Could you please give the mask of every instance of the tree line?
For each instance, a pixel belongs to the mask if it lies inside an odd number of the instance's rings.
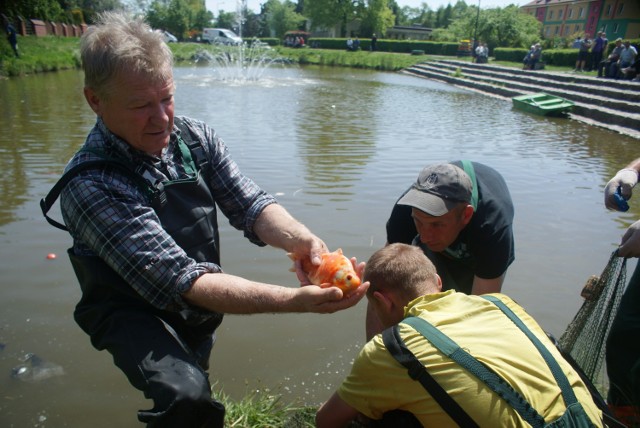
[[[143,15],[151,27],[167,30],[182,40],[197,40],[203,28],[212,27],[229,28],[241,33],[243,38],[262,37],[282,37],[286,31],[293,30],[338,28],[341,36],[371,37],[374,33],[383,38],[387,29],[396,26],[410,26],[417,25],[433,29],[432,38],[437,41],[457,41],[471,38],[487,42],[490,47],[528,47],[541,39],[542,24],[532,16],[522,13],[515,4],[503,8],[481,9],[475,5],[469,5],[463,0],[433,9],[424,1],[420,7],[400,7],[395,0],[268,0],[261,5],[261,10],[257,12],[245,8],[239,12],[219,10],[217,15],[206,9],[204,0],[23,0],[16,2],[9,0],[2,0],[0,12],[11,20],[18,17],[74,24],[91,24],[96,14],[103,11],[120,9]],[[359,22],[358,33],[347,34],[348,23]]]

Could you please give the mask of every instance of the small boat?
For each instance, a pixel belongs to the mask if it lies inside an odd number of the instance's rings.
[[[575,104],[573,102],[560,97],[544,93],[536,93],[534,94],[527,94],[513,97],[512,99],[514,107],[524,111],[545,116],[560,116],[569,112]]]

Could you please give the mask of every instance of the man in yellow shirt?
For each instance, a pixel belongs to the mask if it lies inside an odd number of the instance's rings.
[[[532,341],[497,305],[502,304],[512,311],[557,363],[567,379],[569,387],[584,410],[583,419],[595,426],[602,426],[602,414],[593,400],[588,389],[569,363],[565,361],[540,327],[520,306],[503,294],[493,294],[498,304],[479,296],[468,295],[451,290],[441,293],[441,282],[433,265],[419,248],[403,244],[391,244],[373,254],[365,267],[364,280],[371,282],[367,295],[370,304],[386,329],[399,323],[399,335],[406,346],[417,358],[435,380],[478,426],[497,427],[530,426],[517,410],[493,391],[487,384],[445,355],[420,333],[407,324],[407,317],[417,317],[427,321],[451,339],[488,369],[500,377],[548,423],[559,419],[566,411],[565,397],[548,365]],[[351,373],[328,401],[321,406],[316,417],[317,427],[340,427],[361,416],[380,421],[387,412],[401,410],[412,414],[422,426],[446,427],[458,425],[420,383],[412,379],[405,368],[396,361],[385,345],[381,334],[377,334],[362,350],[354,362]]]

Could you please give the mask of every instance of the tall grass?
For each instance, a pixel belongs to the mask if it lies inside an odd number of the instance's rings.
[[[16,58],[8,42],[4,36],[0,41],[0,75],[12,77],[35,73],[72,69],[80,67],[79,44],[79,37],[58,37],[54,36],[38,37],[27,37],[18,37],[18,48],[20,57]]]

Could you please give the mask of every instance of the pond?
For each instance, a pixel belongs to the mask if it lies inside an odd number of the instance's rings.
[[[601,272],[627,226],[640,216],[640,206],[634,203],[628,213],[610,213],[604,208],[602,190],[610,176],[638,156],[637,140],[563,118],[542,118],[513,110],[510,102],[424,79],[398,74],[334,68],[273,66],[256,82],[221,82],[209,67],[179,67],[174,71],[177,84],[176,112],[206,121],[222,136],[242,170],[278,199],[295,216],[326,241],[331,249],[342,248],[346,254],[364,260],[385,243],[385,223],[394,201],[428,163],[466,158],[491,165],[504,175],[515,203],[516,260],[509,270],[503,290],[518,301],[550,332],[559,337],[582,303],[579,293],[588,277]],[[68,159],[79,148],[95,119],[82,96],[82,72],[70,71],[0,81],[0,164],[2,168],[0,218],[0,269],[3,275],[0,311],[0,426],[75,427],[123,427],[139,426],[134,412],[151,406],[113,365],[109,353],[95,351],[71,317],[80,291],[65,253],[71,242],[69,236],[45,223],[38,204],[59,176]],[[291,402],[316,405],[325,400],[338,385],[364,341],[364,301],[352,309],[331,315],[306,314],[227,316],[221,327],[211,361],[211,379],[236,400],[250,391],[268,389]],[[261,281],[296,287],[289,260],[281,250],[254,247],[221,217],[222,261],[225,271]],[[11,374],[31,352],[56,369],[48,379],[16,378]]]

